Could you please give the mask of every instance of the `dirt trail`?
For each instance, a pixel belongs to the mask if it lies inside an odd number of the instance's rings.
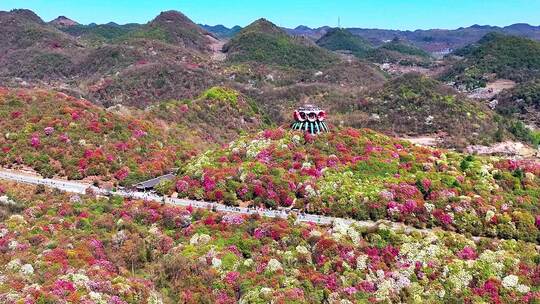
[[[442,142],[442,138],[434,135],[435,136],[428,136],[408,137],[401,137],[401,139],[406,140],[414,144],[424,146],[432,147],[436,147]]]
[[[496,96],[502,91],[506,89],[510,89],[516,86],[516,84],[514,81],[505,79],[498,79],[491,82],[487,83],[485,88],[480,88],[473,91],[468,95],[469,98],[480,99],[490,99]]]
[[[226,54],[222,52],[223,47],[225,43],[225,41],[217,39],[211,36],[207,35],[208,39],[211,41],[210,46],[210,47],[212,51],[212,57],[211,55],[212,60],[217,61],[224,61],[226,58]]]

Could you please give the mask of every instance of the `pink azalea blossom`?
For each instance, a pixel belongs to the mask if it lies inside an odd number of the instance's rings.
[[[45,135],[49,136],[53,134],[54,132],[55,131],[53,127],[47,127],[43,129],[45,130],[44,131]]]
[[[182,193],[187,192],[189,187],[189,183],[183,180],[179,180],[176,184],[176,188],[178,193]]]
[[[232,285],[237,283],[237,282],[240,277],[240,273],[235,271],[231,272],[228,272],[225,277],[225,282]]]
[[[203,186],[205,191],[208,192],[213,191],[215,188],[216,184],[214,180],[210,177],[207,175],[206,174],[203,178]]]
[[[115,178],[119,180],[123,180],[128,177],[130,170],[126,167],[119,170],[115,173]]]
[[[264,237],[265,237],[266,233],[263,229],[259,228],[256,228],[254,231],[253,235],[256,239],[260,239]]]
[[[462,259],[467,260],[473,260],[477,258],[477,255],[476,251],[471,247],[467,246],[459,252],[458,253],[457,255]]]
[[[237,214],[228,214],[222,217],[222,222],[223,222],[230,225],[241,225],[244,221],[243,217],[241,215]]]
[[[133,132],[133,136],[136,138],[140,138],[146,136],[147,134],[148,133],[143,130],[139,129],[138,129]]]
[[[64,133],[59,136],[59,140],[64,143],[69,143],[70,141],[70,140],[69,136],[65,133]]]
[[[189,108],[190,107],[186,104],[182,104],[179,108],[181,113],[185,113],[188,112]]]
[[[40,147],[41,143],[41,141],[39,137],[36,136],[38,135],[33,135],[30,140],[30,145],[35,148],[36,148]]]

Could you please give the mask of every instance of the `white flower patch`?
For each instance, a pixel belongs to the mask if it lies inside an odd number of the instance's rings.
[[[13,241],[10,241],[8,245],[8,249],[13,250],[15,250],[17,247],[19,243],[15,240],[11,240]]]
[[[154,224],[152,224],[149,230],[149,233],[155,236],[160,234],[160,231],[158,226],[155,222]]]
[[[485,221],[488,222],[490,222],[495,215],[495,212],[492,210],[488,210],[486,213],[485,217]]]
[[[6,228],[1,228],[0,231],[0,238],[2,238],[6,236],[9,232],[10,231]]]
[[[20,269],[20,273],[24,275],[32,275],[34,273],[34,269],[32,265],[30,264],[23,264]]]
[[[163,301],[159,295],[158,295],[155,291],[151,293],[148,300],[148,304],[163,304]]]
[[[222,264],[222,260],[218,258],[214,257],[213,259],[212,257],[212,267],[215,268],[221,268]]]
[[[455,291],[456,290],[461,290],[464,288],[468,287],[469,284],[472,279],[472,275],[463,267],[458,267],[459,269],[455,272],[451,272],[448,279],[451,284],[453,285]]]
[[[281,264],[278,260],[274,259],[270,259],[270,260],[267,265],[266,269],[270,272],[275,272],[283,269]]]
[[[196,233],[198,234],[193,235],[191,239],[190,240],[190,244],[193,245],[204,245],[210,242],[211,238],[209,235],[205,234],[200,234]]]
[[[357,270],[365,270],[367,267],[367,262],[368,256],[364,254],[362,254],[358,256],[356,260],[356,266]]]
[[[307,197],[313,197],[317,196],[317,192],[315,190],[311,185],[307,185],[305,188],[306,193]]]
[[[296,247],[296,251],[300,254],[302,255],[306,255],[310,254],[309,250],[304,246],[299,245]]]
[[[309,235],[311,237],[321,237],[322,233],[320,231],[316,230],[312,230]]]
[[[0,205],[11,206],[16,205],[16,202],[10,199],[8,196],[4,195],[5,196],[0,196]]]
[[[512,289],[517,286],[519,279],[517,276],[513,275],[509,275],[505,277],[504,277],[502,281],[503,288],[504,287],[508,289]]]
[[[98,304],[107,304],[107,301],[104,299],[102,294],[97,292],[92,291],[88,293],[91,300]]]
[[[309,162],[304,162],[303,164],[302,162],[302,167],[300,168],[305,169],[310,169],[312,166],[313,165]]]
[[[260,152],[261,151],[271,145],[271,140],[267,139],[261,139],[259,140],[253,140],[247,145],[246,156],[251,159],[255,158]]]
[[[530,287],[523,284],[519,284],[516,288],[516,290],[520,293],[525,294],[529,292],[530,291]]]
[[[76,287],[81,288],[86,288],[87,285],[90,281],[89,277],[84,273],[84,270],[79,270],[79,272],[75,273],[70,273],[65,275],[61,277],[62,279],[67,280],[73,282]]]

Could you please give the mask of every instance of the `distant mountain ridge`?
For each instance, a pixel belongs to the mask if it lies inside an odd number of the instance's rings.
[[[215,35],[216,37],[221,38],[230,38],[240,31],[243,28],[237,25],[231,28],[229,28],[225,26],[220,24],[212,26],[213,25],[199,24],[198,24],[200,27]]]
[[[429,52],[443,52],[460,48],[477,41],[490,32],[499,32],[505,34],[520,36],[536,40],[540,40],[540,26],[535,26],[524,23],[518,23],[503,27],[484,25],[473,25],[469,27],[462,27],[453,30],[441,29],[434,29],[409,31],[378,29],[354,28],[347,28],[350,32],[367,40],[376,45],[380,45],[397,37],[397,38],[408,41],[416,46],[421,48]],[[284,28],[289,34],[305,36],[316,40],[321,38],[331,28],[327,26],[316,28],[312,28],[302,25],[292,29],[288,28]]]
[[[476,42],[490,32],[496,32],[509,35],[521,36],[531,39],[540,41],[540,26],[536,26],[525,23],[516,23],[504,27],[496,26],[474,24],[468,27],[462,27],[455,29],[438,29],[418,30],[410,31],[369,28],[344,28],[353,34],[362,38],[368,41],[375,46],[379,46],[396,38],[407,41],[417,47],[431,53],[440,53],[445,54],[457,49]],[[304,25],[300,25],[294,28],[280,27],[289,34],[295,36],[303,36],[311,39],[315,41],[323,37],[326,33],[334,27],[324,26],[313,28]],[[243,28],[238,25],[230,28],[221,24],[212,25],[204,24],[197,24],[199,27],[218,38],[223,39],[227,39],[231,38]],[[94,23],[87,25],[80,25],[75,21],[64,16],[60,16],[48,23],[62,29],[78,26],[85,28],[99,25]],[[133,23],[122,25],[112,22],[105,24],[98,24],[104,29],[112,29],[112,26],[128,30],[132,30],[143,25]]]

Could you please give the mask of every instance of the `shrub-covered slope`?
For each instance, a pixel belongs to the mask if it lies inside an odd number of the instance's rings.
[[[157,16],[156,18],[147,24],[137,29],[126,34],[123,39],[149,39],[158,40],[188,48],[195,49],[201,51],[208,51],[210,42],[208,37],[209,33],[191,21],[188,17],[177,11],[166,11]]]
[[[536,79],[519,85],[512,89],[504,91],[497,96],[498,104],[496,105],[496,109],[503,114],[512,115],[516,114],[525,120],[531,122],[540,128],[540,79]]]
[[[224,46],[224,50],[228,55],[228,60],[232,62],[248,62],[253,61],[273,65],[305,69],[314,69],[326,67],[338,61],[337,57],[328,51],[304,40],[301,38],[294,38],[278,27],[265,19],[260,19],[244,28],[237,34]]]
[[[2,130],[0,141],[0,162],[3,166],[30,167],[45,176],[59,175],[74,179],[90,177],[106,181],[112,179],[127,184],[163,173],[175,166],[175,161],[184,160],[197,152],[234,139],[244,132],[254,132],[263,128],[267,123],[253,102],[234,90],[220,87],[208,89],[201,97],[194,100],[164,102],[145,111],[130,110],[114,112],[105,110],[85,100],[76,99],[60,93],[41,91],[1,89],[0,94],[0,126]]]
[[[69,36],[63,33],[54,27],[46,24],[39,16],[29,10],[19,9],[8,12],[4,11],[0,11],[0,39],[2,42],[0,45],[0,51],[3,55],[7,54],[11,51],[34,47],[49,50],[61,48],[75,45],[75,41]]]
[[[409,73],[391,80],[381,88],[369,94],[367,98],[361,100],[357,106],[360,113],[365,113],[358,120],[351,120],[351,125],[357,127],[367,127],[394,134],[423,135],[443,132],[447,134],[447,144],[459,147],[468,143],[491,142],[504,134],[504,128],[498,132],[499,126],[496,120],[496,114],[487,107],[478,102],[466,99],[451,88],[435,80],[419,74]],[[357,112],[343,114],[343,119],[350,115],[357,115]]]
[[[399,39],[396,38],[391,41],[384,44],[377,48],[370,50],[366,55],[368,60],[378,63],[394,63],[404,65],[414,65],[427,66],[431,61],[431,56],[425,51],[417,47],[407,43]]]
[[[2,216],[0,227],[0,301],[4,303],[114,303],[118,304],[155,303],[278,303],[359,303],[374,302],[431,303],[470,302],[535,303],[539,300],[540,270],[538,263],[539,255],[533,244],[517,241],[486,240],[476,243],[461,235],[447,232],[405,234],[382,227],[369,230],[337,223],[329,228],[283,220],[273,220],[160,205],[156,203],[125,200],[120,198],[104,199],[66,195],[1,182],[0,187],[0,209]]]
[[[264,116],[253,100],[235,90],[224,87],[212,87],[193,100],[171,101],[163,102],[149,108],[140,114],[141,118],[145,117],[154,121],[162,128],[166,130],[173,137],[183,137],[188,134],[205,141],[199,145],[201,151],[209,148],[203,144],[214,143],[225,144],[239,137],[239,135],[257,132],[267,127],[270,122],[268,117]]]
[[[384,218],[409,223],[419,227],[439,226],[448,229],[476,235],[497,236],[503,238],[516,238],[540,243],[539,217],[540,181],[540,164],[499,159],[489,159],[469,156],[447,151],[416,147],[406,142],[393,139],[366,129],[340,129],[314,137],[280,129],[275,129],[231,143],[228,147],[203,154],[183,167],[175,189],[182,196],[223,202],[233,205],[243,203],[271,208],[290,207],[315,213],[349,217],[362,220],[369,219],[376,220]]]
[[[0,138],[0,161],[3,166],[25,166],[30,167],[47,177],[55,175],[66,176],[72,179],[79,179],[90,176],[96,176],[103,180],[115,179],[119,181],[139,179],[159,174],[169,169],[182,154],[175,140],[168,140],[167,134],[149,121],[127,118],[107,112],[85,100],[81,100],[59,93],[45,91],[11,90],[1,89],[0,94],[0,120],[2,136]]]
[[[129,24],[121,25],[110,22],[112,23],[102,24],[80,25],[80,24],[69,26],[63,26],[59,27],[60,30],[71,35],[79,38],[84,41],[92,43],[102,43],[113,42],[131,32],[141,28],[144,25],[134,24]]]
[[[364,57],[367,53],[367,52],[373,48],[369,42],[360,37],[354,35],[345,29],[340,28],[336,28],[330,30],[322,37],[315,43],[322,47],[334,51],[349,51],[353,54],[358,57]]]
[[[15,77],[20,77],[26,79],[52,79],[66,76],[70,73],[70,69],[73,59],[71,53],[78,50],[78,44],[74,38],[45,23],[35,14],[31,11],[27,10],[14,10],[9,12],[0,11],[0,59],[0,76]]]
[[[497,78],[504,78],[513,80],[519,82],[527,81],[535,78],[540,77],[540,42],[521,37],[511,36],[495,33],[490,33],[482,38],[477,44],[470,45],[462,49],[456,51],[454,55],[463,56],[463,60],[460,61],[444,75],[444,79],[455,81],[458,85],[462,85],[468,88],[473,88],[485,86],[486,82],[493,77],[491,74],[495,74]]]

